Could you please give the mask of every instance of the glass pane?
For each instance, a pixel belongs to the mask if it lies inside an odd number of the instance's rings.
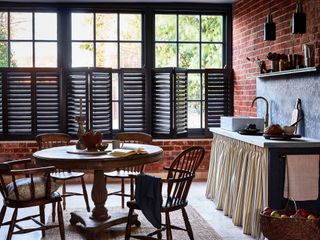
[[[200,100],[201,88],[200,83],[201,81],[200,76],[202,75],[198,74],[190,74],[189,72],[188,77],[188,100]]]
[[[20,39],[27,40],[31,40],[32,38],[32,13],[15,12],[11,12],[10,15],[10,38],[15,40],[17,39],[22,40]]]
[[[202,36],[202,41],[213,41],[222,42],[223,36],[222,32],[223,28],[223,20],[222,16],[202,16],[202,24],[201,28]]]
[[[8,13],[6,12],[0,12],[0,40],[8,39]]]
[[[112,128],[115,129],[119,129],[119,102],[113,102],[112,105]]]
[[[0,67],[8,67],[9,60],[8,57],[8,43],[6,42],[0,42]]]
[[[57,67],[57,43],[48,43],[42,42],[40,43],[35,43],[35,66],[38,67]]]
[[[201,126],[201,109],[200,102],[188,102],[188,128],[200,128]]]
[[[72,13],[72,40],[93,40],[93,14],[89,13]]]
[[[83,42],[81,43],[72,43],[72,67],[92,67],[93,65],[93,43],[89,42]]]
[[[96,17],[96,39],[99,40],[117,40],[117,14],[98,14],[97,12]]]
[[[202,68],[222,68],[222,44],[202,44]]]
[[[35,39],[38,40],[57,40],[57,14],[55,13],[35,13]]]
[[[113,73],[112,76],[112,100],[119,100],[119,80],[118,73]]]
[[[179,44],[179,67],[194,69],[198,69],[200,68],[199,59],[199,44]]]
[[[11,56],[11,66],[14,67],[31,67],[33,66],[32,59],[32,43],[30,42],[11,42],[10,52]]]
[[[105,67],[118,68],[118,44],[116,43],[96,43],[96,66],[99,67]]]
[[[141,30],[141,14],[120,14],[120,40],[132,40],[141,41],[142,37]]]
[[[142,57],[141,47],[141,43],[120,43],[120,67],[123,68],[139,68],[141,67]]]
[[[166,43],[157,43],[156,46],[156,67],[176,67],[177,65],[177,57],[176,59],[177,53],[177,46],[176,44]]]
[[[177,40],[177,16],[175,15],[161,15],[157,14],[155,18],[155,31],[156,41],[173,41]]]
[[[200,17],[195,15],[179,15],[179,41],[199,41],[200,31]]]

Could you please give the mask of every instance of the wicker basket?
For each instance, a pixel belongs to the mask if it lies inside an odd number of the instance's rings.
[[[260,225],[261,231],[265,237],[271,240],[320,240],[320,219],[311,220],[304,218],[278,218],[265,215],[261,212],[260,215]],[[279,210],[278,212],[281,214],[285,214],[289,216],[295,213],[295,211],[285,210]]]

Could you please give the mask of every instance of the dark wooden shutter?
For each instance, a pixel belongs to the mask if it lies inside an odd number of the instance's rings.
[[[53,70],[48,69],[48,70],[37,71],[35,76],[36,78],[36,113],[37,129],[37,133],[41,133],[60,132],[61,128],[60,121],[60,102],[59,87],[61,79],[61,72],[57,70],[51,69]]]
[[[182,137],[187,135],[187,69],[169,68],[161,68],[159,69],[154,69],[152,76],[153,87],[152,100],[152,126],[153,128],[152,132],[154,136],[161,137]]]
[[[220,127],[220,117],[225,116],[232,115],[232,109],[231,78],[231,71],[226,69],[205,69],[205,87],[206,107],[205,111],[206,119],[206,131],[211,127]]]
[[[88,123],[87,106],[86,104],[87,100],[88,76],[88,68],[71,68],[73,69],[68,69],[66,74],[65,74],[68,84],[67,83],[68,88],[67,97],[67,119],[68,123],[67,126],[69,135],[76,135],[78,130],[78,124],[76,121],[76,116],[79,116],[80,110],[80,97],[82,97],[82,113],[86,118],[86,123]]]
[[[111,137],[112,131],[112,70],[109,68],[93,68],[87,73],[89,74],[90,84],[90,128],[101,132],[105,135],[110,135]]]
[[[7,106],[7,130],[9,135],[32,135],[32,73],[29,71],[24,71],[10,71],[6,72],[6,80],[7,90],[6,94]]]
[[[121,131],[145,132],[147,131],[146,122],[147,117],[146,114],[146,69],[121,69],[120,73],[121,89],[122,96],[121,113]]]

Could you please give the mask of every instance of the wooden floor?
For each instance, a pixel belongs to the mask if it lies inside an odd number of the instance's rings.
[[[229,240],[241,240],[254,239],[249,236],[243,234],[242,229],[233,225],[231,219],[223,215],[223,212],[216,210],[214,205],[212,201],[206,199],[205,195],[206,183],[204,182],[194,182],[190,191],[188,199],[189,200],[189,204],[193,206],[200,214],[224,239]],[[33,233],[27,234],[19,236],[19,235],[13,237],[14,240],[33,240],[37,240],[42,238],[40,232],[35,232]],[[77,208],[84,207],[84,202],[82,197],[73,197],[68,199],[67,206],[72,204],[72,208]],[[107,202],[108,206],[120,206],[120,198],[115,196],[109,197]],[[0,230],[0,240],[6,239],[7,231],[7,227],[2,227]],[[34,209],[31,208],[19,211],[19,217],[27,214],[34,211]],[[75,184],[67,187],[71,191],[76,191],[81,189],[79,185]],[[120,186],[117,184],[108,184],[108,190],[114,190]],[[5,220],[10,220],[12,211],[8,210],[6,215]],[[49,205],[46,209],[47,216],[50,214],[51,208]],[[92,185],[88,184],[87,188],[90,194]],[[92,208],[93,204],[90,200],[90,205]],[[0,207],[2,207],[2,198],[1,200]]]

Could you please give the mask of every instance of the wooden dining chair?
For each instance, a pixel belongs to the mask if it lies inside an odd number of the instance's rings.
[[[22,234],[41,230],[43,238],[45,235],[45,230],[53,228],[59,227],[61,240],[65,239],[64,225],[62,212],[61,201],[62,200],[58,192],[54,192],[59,187],[53,182],[51,182],[50,173],[54,171],[56,167],[26,168],[26,164],[31,163],[31,159],[22,159],[1,163],[0,166],[0,191],[4,199],[2,208],[0,214],[0,226],[9,225],[8,235],[6,239],[10,240],[14,234]],[[45,205],[54,203],[58,205],[58,224],[47,225],[45,221]],[[37,214],[17,219],[18,211],[21,208],[34,207],[39,206],[39,214]],[[18,222],[26,221],[31,220],[40,227],[25,228],[18,224]],[[12,208],[14,209],[11,220],[6,222],[3,222],[7,208]],[[21,169],[21,164],[25,167]],[[40,217],[40,221],[35,218]]]
[[[146,236],[138,235],[131,235],[132,216],[135,210],[139,210],[140,208],[136,201],[130,201],[126,203],[129,208],[128,222],[126,227],[125,240],[129,240],[131,236],[136,239],[161,239],[162,235],[161,232],[166,231],[166,240],[172,240],[172,229],[179,230],[183,230],[187,232],[190,239],[194,239],[192,230],[185,207],[186,207],[188,203],[187,199],[188,193],[196,171],[204,158],[205,150],[202,146],[193,146],[181,152],[173,161],[170,167],[163,168],[168,171],[166,179],[161,179],[162,183],[167,184],[167,188],[165,195],[162,195],[161,200],[160,212],[165,214],[165,224],[161,223],[161,227],[155,231]],[[169,214],[174,211],[180,210],[181,209],[186,229],[171,224],[170,216]],[[158,238],[151,237],[156,234]]]
[[[134,176],[143,172],[144,170],[144,165],[140,165],[136,166],[123,168],[120,168],[115,171],[105,173],[105,178],[107,183],[107,178],[114,178],[121,179],[121,188],[120,190],[108,193],[108,196],[112,195],[121,196],[121,205],[123,209],[125,200],[124,202],[125,197],[130,197],[131,200],[135,199],[134,198]],[[145,133],[135,132],[122,132],[124,133],[119,133],[115,136],[114,140],[118,140],[122,143],[130,143],[151,144],[153,139],[151,135]],[[130,180],[130,192],[129,194],[125,192],[125,182],[126,178]]]
[[[84,173],[82,172],[67,171],[63,170],[58,170],[50,174],[51,178],[55,181],[62,181],[62,193],[61,197],[63,198],[63,209],[66,210],[66,197],[73,196],[83,196],[85,201],[87,211],[90,212],[90,209],[86,186],[84,179]],[[69,145],[71,138],[68,134],[60,133],[49,133],[47,134],[41,134],[36,136],[37,143],[40,150],[53,147],[64,146]],[[82,193],[74,192],[67,192],[66,187],[66,181],[70,180],[80,178],[82,187]],[[53,209],[53,221],[55,216],[54,211],[54,206]]]

